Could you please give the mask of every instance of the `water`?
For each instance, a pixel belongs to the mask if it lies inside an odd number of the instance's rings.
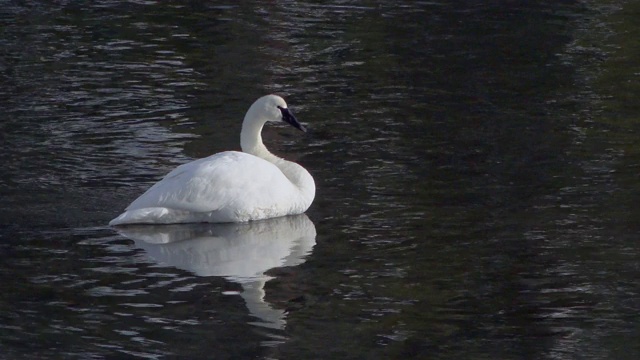
[[[636,359],[640,353],[640,247],[637,240],[638,141],[638,4],[601,1],[517,3],[511,2],[385,2],[381,1],[201,3],[116,1],[47,4],[3,1],[0,12],[0,200],[0,358],[237,358]],[[226,227],[198,225],[120,233],[106,226],[129,202],[177,164],[239,146],[240,120],[253,99],[271,91],[284,95],[297,117],[313,130],[308,134],[275,125],[265,130],[265,143],[276,153],[301,163],[316,177],[317,198],[306,216]]]

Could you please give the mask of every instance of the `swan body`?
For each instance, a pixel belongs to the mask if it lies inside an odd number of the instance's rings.
[[[160,224],[206,222],[212,223],[243,222],[303,213],[311,204],[315,195],[315,183],[308,171],[298,164],[280,158],[270,153],[262,143],[261,132],[265,123],[269,121],[284,121],[301,130],[306,130],[289,111],[285,102],[280,96],[268,95],[257,99],[249,109],[244,119],[241,134],[241,145],[243,152],[227,151],[187,163],[177,167],[128,206],[125,212],[111,221],[109,225],[140,224]]]

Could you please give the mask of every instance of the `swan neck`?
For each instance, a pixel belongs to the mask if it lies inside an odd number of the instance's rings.
[[[242,125],[241,136],[241,147],[242,151],[259,157],[264,158],[271,154],[263,143],[261,134],[265,121],[261,121],[253,117],[250,110],[246,115]]]
[[[305,212],[315,197],[315,184],[311,175],[301,166],[295,163],[281,158],[269,152],[263,143],[261,133],[266,120],[250,108],[244,119],[241,132],[241,147],[243,152],[259,157],[272,163],[279,168],[288,180],[299,189],[302,201],[301,207]]]

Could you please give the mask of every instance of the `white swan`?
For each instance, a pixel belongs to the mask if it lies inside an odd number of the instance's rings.
[[[245,115],[240,136],[242,152],[230,151],[223,152],[179,166],[130,204],[121,215],[110,221],[109,225],[138,224],[158,224],[208,222],[212,223],[231,222],[243,222],[303,213],[310,207],[315,195],[315,183],[308,171],[298,164],[280,158],[270,153],[262,142],[261,133],[264,124],[269,121],[284,121],[301,130],[306,131],[289,110],[284,99],[275,95],[267,95],[255,101]]]

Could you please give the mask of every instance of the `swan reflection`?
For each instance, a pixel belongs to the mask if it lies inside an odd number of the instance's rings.
[[[155,260],[203,276],[220,276],[242,285],[243,290],[241,294],[251,314],[265,322],[257,325],[282,329],[285,324],[284,310],[274,309],[264,301],[264,284],[271,278],[264,273],[269,269],[285,266],[294,266],[303,263],[315,244],[316,232],[314,225],[304,213],[300,215],[283,217],[246,223],[208,224],[140,225],[116,228],[119,233],[135,242],[136,246],[143,249]]]

